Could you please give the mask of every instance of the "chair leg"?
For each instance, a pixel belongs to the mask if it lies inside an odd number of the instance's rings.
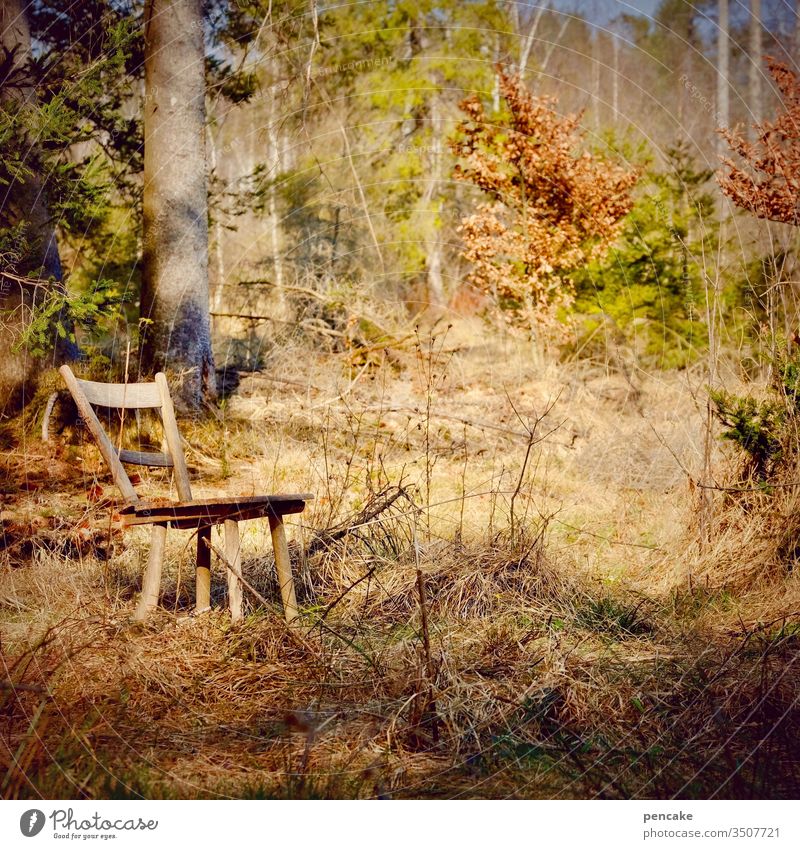
[[[161,580],[162,565],[167,531],[167,525],[153,524],[151,531],[151,542],[147,565],[145,570],[141,595],[134,616],[137,621],[143,621],[147,616],[157,605]]]
[[[240,539],[238,523],[233,520],[226,520],[224,524],[225,542],[225,552],[226,558],[237,574],[241,574],[241,556]],[[232,570],[227,570],[229,606],[232,621],[237,623],[242,617],[242,583]]]
[[[270,515],[269,520],[276,565],[276,569],[287,623],[291,624],[299,615],[297,607],[295,589],[284,525],[282,516],[274,516]]]
[[[210,609],[211,565],[211,551],[205,541],[210,541],[211,531],[211,526],[203,526],[198,528],[196,565],[196,600],[195,613],[200,613]]]

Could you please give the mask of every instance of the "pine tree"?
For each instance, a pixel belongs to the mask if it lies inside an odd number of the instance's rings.
[[[7,412],[24,403],[34,390],[37,373],[44,363],[42,357],[46,352],[55,364],[77,357],[70,319],[60,306],[43,332],[44,348],[34,353],[19,345],[41,305],[54,299],[63,302],[62,268],[45,177],[52,160],[48,160],[42,146],[51,142],[54,127],[57,135],[63,131],[58,112],[47,114],[39,107],[34,77],[30,27],[26,9],[19,0],[3,0],[0,4],[0,130],[4,147],[0,169],[0,303],[3,314],[0,324],[0,395],[3,399],[3,411]]]

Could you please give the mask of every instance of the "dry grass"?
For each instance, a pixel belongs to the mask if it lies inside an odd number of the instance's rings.
[[[310,489],[318,498],[290,529],[303,609],[302,628],[289,631],[282,621],[265,527],[246,525],[244,575],[272,604],[267,610],[252,602],[242,623],[233,627],[224,611],[225,575],[215,571],[212,613],[193,619],[189,534],[171,533],[160,611],[143,627],[129,621],[146,551],[146,531],[114,534],[103,498],[112,495],[95,453],[67,430],[53,446],[37,443],[30,434],[4,456],[9,483],[3,501],[4,552],[0,583],[3,671],[0,781],[4,797],[604,797],[792,797],[800,780],[797,697],[798,603],[796,571],[787,572],[785,544],[795,512],[788,495],[767,527],[763,510],[720,502],[717,522],[701,550],[691,519],[697,508],[683,469],[695,474],[702,459],[702,377],[689,374],[630,377],[584,364],[543,364],[515,340],[490,341],[475,324],[464,323],[355,365],[350,354],[273,358],[265,373],[247,376],[214,421],[184,425],[199,494]],[[430,628],[430,657],[423,640],[418,575],[423,575]],[[146,489],[163,483],[155,474],[141,482]]]

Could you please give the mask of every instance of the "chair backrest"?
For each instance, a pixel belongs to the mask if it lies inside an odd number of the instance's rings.
[[[70,367],[64,364],[59,370],[78,408],[79,413],[87,425],[111,471],[113,479],[128,503],[136,503],[139,498],[126,472],[123,464],[173,468],[180,501],[189,501],[192,497],[189,478],[173,405],[165,375],[161,373],[156,374],[154,383],[137,383],[119,384],[95,382],[76,378]],[[114,446],[94,410],[94,406],[121,409],[156,409],[160,411],[168,452],[145,452],[120,449]]]

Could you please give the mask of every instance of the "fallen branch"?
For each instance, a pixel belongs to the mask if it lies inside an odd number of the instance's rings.
[[[212,317],[227,318],[232,318],[257,322],[261,323],[266,322],[270,322],[277,323],[299,327],[337,338],[346,338],[347,334],[329,327],[319,320],[319,324],[313,320],[291,321],[279,319],[272,316],[264,315],[229,312],[221,312],[213,311],[209,313]]]
[[[18,691],[23,691],[37,693],[48,693],[47,689],[38,685],[19,683],[6,679],[4,680],[0,680],[0,689]]]
[[[361,526],[374,520],[402,496],[406,496],[405,490],[398,486],[392,490],[389,490],[370,504],[366,505],[364,509],[356,516],[331,529],[317,532],[305,552],[305,557],[308,558],[347,536]]]

